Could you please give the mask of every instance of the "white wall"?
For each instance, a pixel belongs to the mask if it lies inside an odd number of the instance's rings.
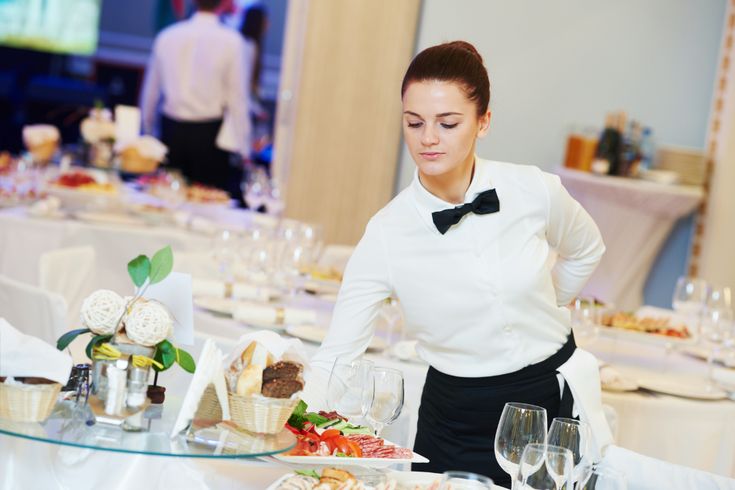
[[[601,126],[606,110],[621,109],[653,128],[659,143],[703,147],[726,3],[722,0],[424,0],[416,51],[441,42],[462,39],[472,42],[481,53],[490,72],[492,121],[491,132],[479,145],[478,154],[486,158],[534,164],[550,171],[562,161],[567,130],[573,124]],[[396,188],[401,189],[410,182],[414,165],[408,154],[403,150]]]

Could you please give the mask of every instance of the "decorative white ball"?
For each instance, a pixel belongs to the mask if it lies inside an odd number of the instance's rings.
[[[98,335],[108,335],[113,334],[118,323],[125,309],[125,300],[114,291],[102,289],[94,292],[83,301],[80,312],[81,322],[84,327],[88,328],[94,333]]]
[[[170,333],[173,326],[173,319],[165,306],[158,302],[154,301],[146,301],[140,300],[133,304],[132,310],[125,319],[125,330],[129,339],[138,344],[145,346],[153,346],[166,338]]]

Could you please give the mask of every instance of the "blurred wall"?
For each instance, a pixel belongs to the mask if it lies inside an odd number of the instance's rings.
[[[491,78],[493,119],[490,134],[478,145],[478,154],[486,158],[531,164],[550,170],[562,162],[567,131],[572,124],[601,126],[606,110],[621,109],[653,128],[658,142],[703,148],[725,9],[726,0],[615,0],[559,0],[548,2],[533,0],[464,0],[460,2],[424,0],[416,51],[441,42],[462,39],[474,43],[485,60]],[[414,165],[405,151],[400,162],[398,190],[410,182]]]

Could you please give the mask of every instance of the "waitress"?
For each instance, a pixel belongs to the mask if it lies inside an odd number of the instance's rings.
[[[571,415],[571,393],[556,371],[576,351],[566,306],[581,289],[599,262],[605,249],[598,228],[585,210],[566,192],[558,177],[531,166],[484,160],[475,155],[476,140],[487,134],[490,122],[488,73],[478,52],[470,43],[457,41],[428,48],[414,57],[402,82],[403,128],[405,141],[417,168],[412,183],[371,219],[347,266],[328,335],[311,364],[326,373],[337,356],[357,356],[366,350],[373,334],[373,322],[382,301],[393,295],[403,304],[407,334],[417,340],[417,354],[430,365],[422,395],[414,450],[430,459],[427,465],[414,465],[414,469],[428,471],[465,470],[487,475],[500,484],[509,485],[509,478],[496,462],[493,448],[495,431],[505,403],[511,401],[537,404],[547,409],[549,419]]]

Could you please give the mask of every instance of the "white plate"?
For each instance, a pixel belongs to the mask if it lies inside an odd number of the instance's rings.
[[[146,225],[146,221],[136,217],[118,213],[98,212],[75,212],[75,217],[79,220],[92,223],[111,224],[129,226],[142,226]]]
[[[441,479],[443,475],[439,473],[404,471],[388,471],[387,477],[397,482],[397,490],[410,490],[423,489],[427,488],[436,481]],[[493,485],[492,490],[503,490],[504,488],[497,485]]]
[[[375,468],[386,468],[395,464],[414,463],[428,463],[428,459],[413,451],[413,457],[409,459],[377,458],[350,458],[331,456],[290,456],[282,454],[273,455],[274,458],[284,463],[290,464],[307,465],[313,467],[336,466],[357,466]],[[396,445],[389,441],[385,439],[385,445]]]
[[[603,391],[616,392],[629,392],[638,390],[639,386],[634,380],[626,378],[623,378],[601,384]]]
[[[684,380],[676,376],[667,376],[650,374],[641,377],[637,380],[639,387],[661,393],[687,398],[706,400],[719,400],[727,398],[727,393],[716,387],[708,387],[705,378],[698,382]]]
[[[642,343],[659,345],[663,346],[669,343],[673,345],[692,345],[697,341],[693,336],[688,338],[681,338],[651,333],[643,332],[616,327],[599,326],[601,335],[610,338],[622,340],[627,340]]]
[[[319,344],[321,344],[327,333],[327,329],[316,325],[293,325],[286,327],[286,333],[294,337],[307,341]],[[368,347],[368,350],[382,351],[388,346],[385,340],[374,335]]]

